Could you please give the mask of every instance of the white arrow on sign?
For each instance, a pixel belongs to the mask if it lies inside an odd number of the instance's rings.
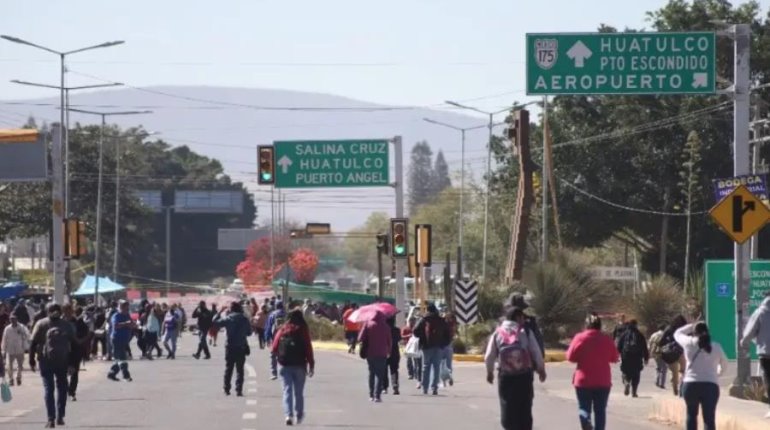
[[[698,88],[704,88],[708,86],[708,73],[704,73],[703,72],[699,73],[693,73],[693,78],[692,87],[693,89]]]
[[[567,52],[567,56],[574,61],[576,68],[584,68],[584,61],[592,56],[592,52],[582,41],[578,40]]]
[[[291,159],[285,155],[278,160],[278,163],[282,168],[283,175],[288,173],[288,169],[293,163]]]

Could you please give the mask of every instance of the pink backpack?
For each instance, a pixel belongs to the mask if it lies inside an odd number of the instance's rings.
[[[532,371],[532,358],[527,344],[528,340],[526,331],[521,328],[514,332],[509,332],[501,326],[496,332],[498,344],[499,366],[500,375],[520,375],[528,373]]]

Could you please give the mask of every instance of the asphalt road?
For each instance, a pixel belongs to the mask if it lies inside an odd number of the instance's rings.
[[[205,429],[230,430],[272,429],[284,427],[281,406],[281,381],[269,381],[267,352],[254,347],[248,360],[245,397],[225,396],[222,391],[223,347],[213,348],[213,358],[207,361],[191,358],[195,339],[187,333],[181,340],[177,360],[134,361],[130,363],[134,382],[113,382],[106,379],[107,363],[89,363],[81,378],[81,387],[77,402],[68,404],[66,429]],[[440,390],[440,396],[423,396],[402,370],[402,396],[385,395],[381,404],[369,403],[365,364],[357,357],[338,352],[317,351],[317,376],[308,381],[306,391],[306,420],[300,427],[311,429],[404,429],[419,427],[450,429],[499,429],[496,389],[485,382],[483,368],[478,364],[455,364],[455,387]],[[535,429],[557,429],[578,428],[576,404],[570,383],[571,365],[554,364],[549,366],[549,380],[544,384],[536,383]],[[39,376],[26,372],[24,386],[14,389],[14,401],[0,405],[0,428],[24,430],[42,428],[46,422]],[[630,430],[665,428],[647,421],[650,399],[645,397],[645,390],[653,390],[649,370],[639,399],[624,398],[618,391],[611,398],[608,428]]]

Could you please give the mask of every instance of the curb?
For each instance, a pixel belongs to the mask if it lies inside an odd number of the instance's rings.
[[[347,351],[348,347],[347,344],[341,342],[327,341],[313,341],[313,347],[319,350],[330,351]],[[484,355],[478,354],[453,354],[453,360],[459,362],[484,363]],[[566,353],[563,351],[547,350],[545,356],[545,363],[557,363],[566,361]]]

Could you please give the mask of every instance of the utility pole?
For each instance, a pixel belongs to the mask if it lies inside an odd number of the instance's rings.
[[[550,156],[547,143],[548,103],[548,99],[545,95],[543,98],[543,137],[542,141],[543,149],[543,156],[541,180],[542,188],[542,226],[541,263],[547,263],[549,255],[549,235],[548,228],[549,224],[548,209],[548,186],[549,172]]]
[[[64,303],[65,287],[64,279],[65,275],[64,246],[64,185],[62,151],[62,124],[52,124],[52,131],[53,136],[51,153],[52,167],[52,243],[54,295],[54,302],[58,304]]]
[[[397,219],[404,217],[404,202],[403,157],[402,136],[395,136],[392,141],[395,154],[395,210]],[[405,305],[405,260],[395,258],[396,274],[395,296],[397,308],[403,310]],[[404,325],[404,312],[400,312],[397,316],[399,326]]]
[[[165,256],[166,262],[165,273],[166,287],[167,297],[170,290],[171,272],[171,211],[173,208],[173,206],[168,206],[164,208],[165,210],[165,233],[166,249]]]

